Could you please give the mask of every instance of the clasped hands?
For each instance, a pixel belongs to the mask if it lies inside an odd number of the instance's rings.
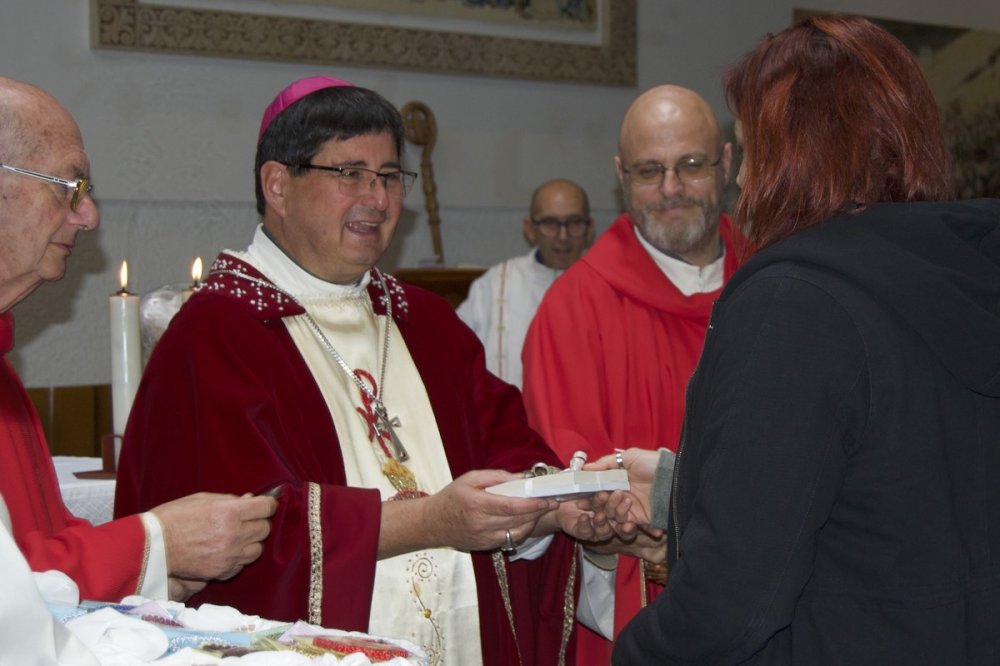
[[[666,557],[663,531],[650,526],[650,492],[659,452],[630,448],[622,453],[622,462],[628,471],[631,489],[560,502],[544,498],[517,498],[485,493],[486,488],[521,476],[500,470],[483,470],[466,473],[426,500],[390,502],[383,506],[383,520],[397,514],[383,528],[379,546],[380,558],[427,546],[451,547],[463,550],[496,550],[506,542],[508,532],[514,544],[521,544],[530,536],[543,536],[560,530],[581,541],[596,552],[624,553],[659,563]],[[228,579],[259,556],[278,502],[273,498],[200,493],[158,506],[152,510],[162,524],[169,568],[170,597],[181,601],[203,588],[208,579]],[[588,470],[612,469],[619,465],[614,454],[584,466]]]
[[[606,522],[615,537],[603,548],[593,548],[599,552],[622,552],[654,562],[664,562],[666,554],[664,530],[651,525],[652,508],[651,503],[652,486],[660,455],[660,451],[635,448],[629,448],[603,457],[584,466],[584,470],[607,470],[623,467],[628,472],[630,491],[599,492],[590,498],[591,510]]]
[[[663,531],[650,525],[649,491],[652,484],[652,473],[656,466],[657,452],[629,448],[623,459],[632,487],[630,491],[601,492],[589,497],[558,502],[547,498],[516,498],[485,493],[485,488],[522,477],[516,474],[498,470],[483,470],[466,473],[427,500],[424,515],[429,520],[410,523],[429,525],[429,531],[423,531],[424,546],[447,546],[468,551],[496,550],[504,545],[508,531],[514,544],[521,544],[529,537],[543,536],[561,530],[596,552],[628,554],[655,562],[664,561],[666,548]],[[618,464],[612,454],[585,466],[589,470],[614,469]],[[384,551],[381,556],[392,554]]]
[[[162,527],[168,567],[169,598],[182,601],[204,588],[208,580],[230,578],[259,557],[270,530],[270,519],[277,509],[277,501],[272,497],[247,495],[241,496],[202,492],[174,500],[158,506],[151,511],[158,519]]]

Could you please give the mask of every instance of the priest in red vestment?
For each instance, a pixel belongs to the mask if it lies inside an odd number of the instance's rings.
[[[34,571],[60,570],[74,580],[83,599],[116,601],[135,593],[150,597],[183,599],[204,584],[203,579],[230,576],[258,555],[268,530],[267,516],[274,511],[274,502],[266,498],[241,498],[203,494],[97,526],[71,515],[63,503],[38,415],[7,357],[14,343],[13,318],[9,310],[45,281],[61,279],[78,232],[96,229],[100,217],[90,193],[89,164],[77,123],[53,97],[33,86],[0,77],[0,155],[0,341],[0,489],[9,510],[12,536]]]
[[[572,664],[571,632],[576,570],[572,541],[553,532],[563,525],[584,536],[595,527],[575,505],[493,495],[484,488],[519,477],[534,465],[559,461],[527,423],[519,393],[486,371],[482,346],[444,299],[399,282],[373,267],[392,239],[406,193],[417,177],[401,168],[403,126],[397,110],[377,93],[324,76],[293,82],[265,111],[256,157],[257,204],[263,221],[246,251],[226,251],[217,257],[203,288],[182,307],[153,352],[138,393],[125,438],[115,510],[128,513],[193,490],[268,493],[281,497],[263,557],[230,581],[209,584],[196,598],[283,620],[303,619],[331,627],[397,636],[424,646],[436,664]]]
[[[682,424],[685,387],[701,351],[712,304],[737,265],[728,216],[722,213],[722,190],[729,180],[732,144],[725,142],[712,109],[698,94],[676,86],[659,86],[640,95],[628,109],[622,123],[615,165],[628,212],[620,216],[577,263],[565,272],[547,292],[529,330],[524,349],[524,398],[531,423],[565,462],[578,450],[586,451],[592,460],[626,446],[676,449]],[[615,581],[613,629],[609,618],[592,618],[578,633],[578,664],[610,664],[612,637],[662,587],[641,573],[651,563],[623,554],[619,559]],[[645,543],[657,562],[664,562],[665,547]]]

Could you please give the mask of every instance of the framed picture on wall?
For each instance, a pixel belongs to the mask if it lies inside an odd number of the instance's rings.
[[[407,0],[273,0],[269,2],[246,0],[91,0],[91,44],[93,48],[330,64],[623,86],[636,85],[636,0],[440,0],[430,3]]]

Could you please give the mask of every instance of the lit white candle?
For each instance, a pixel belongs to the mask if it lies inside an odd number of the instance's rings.
[[[191,271],[192,283],[190,287],[185,288],[182,292],[182,303],[186,302],[193,294],[201,288],[201,283],[203,272],[203,264],[202,259],[199,255],[193,262]]]
[[[142,363],[139,310],[140,297],[127,291],[128,275],[127,262],[123,261],[120,271],[121,290],[112,294],[110,299],[111,364],[112,386],[113,433],[120,436],[124,433],[132,403],[142,374]],[[116,464],[119,445],[116,440],[115,454]]]

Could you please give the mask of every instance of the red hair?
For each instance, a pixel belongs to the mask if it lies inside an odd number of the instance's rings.
[[[746,156],[743,168],[743,184],[734,215],[754,247],[762,248],[836,214],[858,210],[876,202],[943,200],[953,196],[953,173],[937,104],[916,60],[903,44],[883,29],[860,17],[831,16],[810,18],[776,35],[768,35],[728,72],[724,90],[731,110],[741,122]]]

